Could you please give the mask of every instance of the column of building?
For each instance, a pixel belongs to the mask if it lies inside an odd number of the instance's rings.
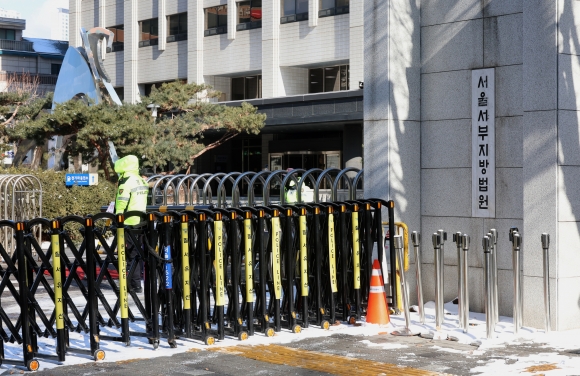
[[[405,222],[411,228],[420,228],[420,138],[420,49],[420,12],[414,1],[384,1],[364,0],[364,142],[365,196],[396,200],[396,220]]]
[[[580,46],[578,42],[578,21],[574,17],[580,10],[578,3],[569,1],[530,0],[524,2],[523,49],[524,70],[523,77],[523,105],[524,109],[523,144],[523,169],[524,235],[523,251],[524,325],[540,328],[544,327],[542,248],[540,237],[543,232],[550,233],[550,280],[552,328],[558,330],[578,328],[580,320],[580,270],[577,266],[580,261],[580,196],[577,188],[580,177],[580,148],[578,143],[580,124],[580,84],[577,79],[580,66]]]
[[[188,32],[187,49],[188,53],[187,64],[188,64],[187,71],[188,83],[204,83],[203,70],[203,49],[204,27],[204,16],[203,1],[188,1],[187,5],[188,19]]]
[[[167,28],[166,5],[166,0],[158,0],[158,47],[157,47],[159,51],[163,51],[166,49],[167,39]]]
[[[350,90],[354,90],[359,89],[359,82],[364,82],[364,28],[363,24],[364,18],[364,0],[351,0],[349,8],[349,57],[350,73],[349,84]],[[318,4],[318,0],[314,2]]]
[[[280,96],[283,91],[283,85],[280,67],[279,51],[280,35],[280,1],[264,1],[262,5],[262,98],[268,98]]]
[[[138,0],[124,0],[124,30],[125,34],[124,49],[124,100],[129,103],[135,103],[139,101],[140,96],[138,86],[138,59],[139,37],[138,8]]]
[[[82,9],[81,5],[83,0],[74,0],[70,1],[69,20],[69,42],[70,46],[74,47],[78,47],[82,45],[81,38],[79,33],[79,29],[82,25],[81,21]]]

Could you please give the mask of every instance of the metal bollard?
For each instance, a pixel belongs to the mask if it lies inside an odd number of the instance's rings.
[[[462,326],[464,333],[468,333],[469,321],[469,293],[468,260],[468,256],[467,252],[469,248],[470,242],[470,238],[468,234],[463,234],[461,244],[463,251],[461,263],[463,282],[461,286],[462,288],[460,295],[461,297],[463,315],[462,318],[463,319]]]
[[[511,228],[509,238],[512,243],[513,261],[514,285],[513,319],[514,330],[514,334],[518,334],[522,319],[521,304],[522,297],[521,282],[521,260],[520,255],[521,239],[521,235],[518,233],[517,228]]]
[[[549,248],[550,236],[546,233],[541,234],[541,239],[543,251],[543,266],[544,288],[544,295],[545,317],[545,331],[546,333],[550,332],[551,328],[550,317],[550,299],[549,276]]]
[[[440,265],[441,261],[442,239],[440,233],[434,233],[432,236],[433,245],[434,249],[435,277],[435,315],[436,329],[440,330],[444,320],[442,307],[443,303],[443,277]]]
[[[494,331],[496,326],[499,321],[499,313],[498,290],[498,284],[497,249],[497,229],[490,229],[489,233],[491,233],[490,241],[491,253],[491,259],[493,278],[494,282],[492,286],[493,292],[493,301],[494,323]]]
[[[492,312],[493,291],[492,287],[493,281],[493,274],[491,268],[491,262],[490,239],[487,235],[483,237],[482,243],[484,255],[484,277],[485,299],[486,327],[486,333],[487,339],[493,338],[493,310]]]
[[[411,236],[414,248],[415,254],[416,281],[417,288],[418,308],[420,320],[421,324],[425,324],[425,318],[423,298],[422,282],[421,271],[422,265],[421,267],[420,244],[420,233],[413,231]]]
[[[402,336],[411,336],[415,334],[410,331],[410,317],[408,297],[406,279],[405,281],[404,264],[403,241],[402,235],[394,235],[394,245],[397,257],[398,264],[400,275],[401,291],[403,303],[403,309],[405,317],[405,329],[395,331],[391,334]]]
[[[438,263],[440,274],[440,297],[439,312],[441,319],[442,324],[444,320],[444,264],[444,244],[447,239],[447,232],[441,229],[437,231],[440,236],[441,241],[440,244],[439,263]]]
[[[461,248],[462,244],[462,232],[456,232],[453,236],[453,242],[455,242],[457,247],[458,273],[458,324],[460,328],[463,328],[463,314],[464,316],[463,306],[462,285],[464,281],[463,271],[462,266],[462,259],[463,253]]]
[[[489,239],[490,249],[489,247],[490,257],[490,262],[489,266],[491,275],[490,282],[491,295],[490,310],[491,314],[490,319],[491,319],[492,331],[495,331],[496,321],[494,293],[494,270],[493,255],[494,251],[493,242],[493,235],[490,230],[486,235]]]

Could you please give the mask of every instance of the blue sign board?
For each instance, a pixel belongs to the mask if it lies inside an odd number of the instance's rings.
[[[95,174],[82,173],[78,173],[76,174],[72,173],[70,174],[66,174],[66,181],[65,179],[66,186],[78,185],[79,186],[85,186],[94,185],[95,183]]]

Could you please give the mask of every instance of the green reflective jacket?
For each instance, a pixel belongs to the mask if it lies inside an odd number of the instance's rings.
[[[130,155],[116,161],[114,168],[116,173],[119,174],[119,181],[115,205],[115,214],[121,214],[128,211],[145,211],[147,206],[148,186],[147,182],[139,175],[139,162],[136,156]],[[133,216],[125,219],[125,224],[130,225],[135,225],[140,223],[139,217]]]

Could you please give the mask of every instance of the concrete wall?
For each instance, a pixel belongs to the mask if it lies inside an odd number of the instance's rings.
[[[498,229],[499,306],[501,315],[512,315],[512,287],[511,244],[506,233],[511,225],[523,229],[522,164],[522,128],[523,124],[522,91],[523,14],[520,1],[486,1],[472,0],[459,2],[443,0],[421,2],[421,123],[421,221],[423,257],[425,264],[425,278],[430,281],[434,279],[431,235],[439,229],[447,230],[449,237],[445,252],[445,300],[449,301],[457,296],[457,256],[455,244],[451,242],[451,234],[458,231],[469,234],[472,240],[469,253],[470,275],[470,302],[472,310],[483,311],[483,256],[480,239],[492,228]],[[471,70],[494,67],[496,76],[496,219],[471,218]],[[425,283],[425,294],[430,301],[435,296],[433,283]]]
[[[557,168],[557,237],[552,236],[551,240],[555,249],[550,251],[550,256],[557,261],[557,266],[551,269],[553,295],[557,296],[556,307],[551,307],[557,311],[557,327],[563,329],[576,328],[580,319],[578,304],[580,300],[580,272],[576,266],[580,264],[580,210],[578,188],[580,176],[580,146],[579,142],[580,116],[580,83],[578,79],[580,71],[580,5],[578,1],[558,0],[556,12],[558,47],[556,56],[558,97],[556,117],[557,121],[556,138],[550,138],[550,144],[555,145],[558,157]],[[532,273],[528,273],[525,280],[533,286],[538,283]],[[550,59],[551,63],[550,71],[554,71],[554,59]]]
[[[364,127],[363,134],[364,191],[365,197],[381,198],[387,200],[391,199],[395,201],[395,220],[405,222],[412,231],[420,229],[421,223],[421,175],[420,152],[421,148],[420,85],[421,80],[420,63],[420,1],[397,0],[393,1],[364,0]],[[414,273],[407,273],[410,286],[415,283]],[[388,220],[384,209],[383,221]],[[410,297],[414,299],[412,288]]]

